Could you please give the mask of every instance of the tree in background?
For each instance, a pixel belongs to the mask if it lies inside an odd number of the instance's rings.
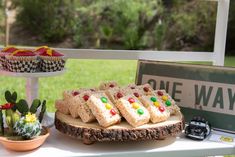
[[[213,51],[215,28],[216,15],[217,7],[216,2],[205,1],[191,0],[187,1],[169,0],[164,0],[166,10],[163,18],[165,25],[164,39],[162,45],[163,49],[185,50],[208,51]]]
[[[146,1],[142,0],[115,0],[113,1],[104,0],[100,1],[91,1],[84,4],[83,1],[77,7],[79,18],[77,21],[79,26],[75,35],[75,41],[78,47],[92,47],[101,48],[108,47],[106,48],[137,49],[178,50],[201,50],[212,51],[213,47],[215,26],[216,4],[215,2],[209,2],[192,0],[188,1],[168,0],[150,0]],[[94,41],[89,43],[97,43],[92,45],[86,45],[88,36],[90,41],[93,39]],[[115,45],[124,45],[121,47],[115,47]]]
[[[230,1],[230,8],[229,21],[228,26],[227,37],[226,50],[226,54],[229,55],[235,55],[235,43],[234,45],[235,41],[235,1]]]
[[[67,37],[71,38],[73,47],[84,48],[125,49],[140,49],[163,50],[179,50],[212,51],[214,46],[214,39],[217,2],[200,0],[190,0],[186,1],[172,0],[111,0],[20,0],[12,0],[17,7],[18,12],[17,19],[19,26],[30,32],[30,34],[38,36],[43,41],[56,43],[54,42],[62,41]],[[231,12],[234,12],[234,2],[231,0],[230,23],[228,30],[228,39],[227,50],[235,49],[234,44],[230,44],[234,36],[234,16]]]
[[[106,0],[99,0],[87,2],[81,1],[77,7],[78,13],[77,11],[78,16],[77,31],[74,38],[77,45],[82,47],[111,48],[115,48],[116,45],[119,49],[122,44],[122,49],[142,49],[147,47],[147,32],[152,30],[158,21],[161,14],[162,9],[161,0],[127,0],[112,0],[114,1]],[[87,39],[91,41],[87,46],[86,42]]]
[[[73,1],[65,0],[23,0],[17,1],[19,0],[13,0],[14,4],[19,8],[19,11],[17,17],[17,21],[20,25],[22,27],[30,32],[34,35],[39,36],[41,41],[42,40],[48,42],[56,42],[63,41],[65,37],[71,34],[73,29],[74,21],[74,6],[72,2]]]

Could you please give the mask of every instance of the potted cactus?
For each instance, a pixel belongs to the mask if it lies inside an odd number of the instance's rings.
[[[23,99],[17,101],[17,93],[15,92],[12,93],[6,90],[5,95],[6,103],[0,106],[0,141],[6,148],[17,151],[26,151],[34,149],[40,146],[45,140],[49,136],[49,132],[48,128],[43,127],[41,124],[44,114],[46,110],[46,102],[44,99],[42,102],[38,99],[33,100],[32,104],[29,109],[27,101]],[[5,121],[4,118],[4,110],[5,112]]]

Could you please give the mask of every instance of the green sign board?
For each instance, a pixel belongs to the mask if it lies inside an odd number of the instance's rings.
[[[211,122],[212,127],[222,130],[230,131],[231,132],[235,132],[235,68],[223,67],[212,66],[196,65],[182,64],[178,63],[162,62],[140,60],[138,63],[138,67],[136,81],[137,84],[142,84],[149,83],[155,89],[165,89],[175,100],[180,107],[183,114],[184,114],[186,121],[189,121],[192,117],[196,115],[201,115]]]

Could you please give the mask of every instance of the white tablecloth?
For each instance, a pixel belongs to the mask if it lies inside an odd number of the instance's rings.
[[[42,157],[51,156],[49,157],[80,156],[106,156],[139,157],[147,157],[154,156],[152,157],[160,156],[169,157],[173,157],[203,156],[214,155],[235,154],[235,146],[231,144],[227,144],[223,143],[208,141],[209,140],[201,141],[196,141],[190,140],[185,138],[183,134],[178,138],[172,137],[164,140],[158,141],[131,142],[115,142],[95,143],[92,145],[84,145],[81,140],[77,140],[62,134],[53,127],[51,130],[51,134],[45,143],[39,148],[33,151],[29,152],[15,152],[7,150],[0,144],[0,157],[28,156],[33,157],[39,156]]]

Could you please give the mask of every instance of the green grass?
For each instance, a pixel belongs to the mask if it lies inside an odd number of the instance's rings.
[[[63,75],[54,77],[40,78],[39,95],[40,99],[47,99],[48,111],[55,111],[54,106],[54,100],[62,98],[62,92],[65,90],[74,89],[84,87],[91,87],[98,86],[101,81],[112,80],[116,81],[122,85],[126,85],[130,83],[134,83],[136,74],[137,61],[128,61],[106,60],[78,60],[70,59],[66,64],[67,72]],[[4,94],[5,90],[17,91],[19,98],[25,98],[25,78],[16,78],[4,76],[0,76],[0,104],[5,103]],[[235,66],[235,57],[226,57],[225,66]]]
[[[49,111],[54,111],[54,100],[62,98],[62,93],[64,90],[75,89],[83,87],[91,87],[98,86],[101,81],[111,80],[115,80],[122,85],[125,85],[129,83],[134,83],[136,73],[137,61],[127,61],[105,60],[78,60],[70,59],[66,64],[67,70],[64,75],[54,77],[40,78],[39,95],[40,99],[47,99],[47,106]],[[0,104],[5,103],[4,94],[5,90],[16,91],[20,98],[25,98],[25,79],[21,78],[15,78],[11,77],[1,76],[0,79]]]
[[[228,56],[230,57],[226,57],[225,60],[225,64],[224,65],[226,66],[235,67],[235,56]]]

